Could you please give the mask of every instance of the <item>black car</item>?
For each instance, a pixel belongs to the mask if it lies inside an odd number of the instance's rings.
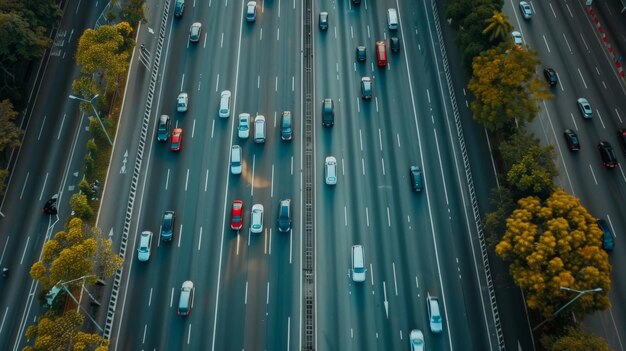
[[[397,37],[391,37],[390,39],[390,43],[391,51],[395,53],[398,53],[400,50],[400,45],[399,38]]]
[[[56,194],[50,198],[44,205],[42,209],[42,213],[47,214],[56,215],[58,212],[56,205],[56,203],[58,199],[58,195]]]
[[[334,124],[334,107],[333,100],[328,98],[322,101],[322,122],[323,126],[328,127],[332,127]]]
[[[617,133],[618,141],[618,142],[620,145],[625,156],[626,156],[626,128],[620,128]]]
[[[284,199],[280,201],[278,217],[278,230],[281,232],[287,232],[291,230],[291,226],[292,222],[291,217],[291,199]]]
[[[604,219],[598,219],[597,224],[602,231],[603,231],[602,244],[602,248],[606,251],[611,251],[614,249],[615,241],[612,233],[609,226],[608,225]]]
[[[182,17],[184,10],[185,1],[183,0],[176,0],[175,5],[174,17]]]
[[[361,0],[352,0],[352,3],[356,5],[359,5],[361,2]]]
[[[173,238],[173,234],[175,222],[175,212],[170,210],[171,211],[165,211],[162,224],[161,233],[161,240],[164,241],[171,241]]]
[[[366,47],[364,46],[357,46],[356,51],[356,60],[359,62],[365,62],[366,60]]]
[[[609,142],[605,141],[603,141],[598,144],[598,148],[603,162],[603,165],[607,168],[615,168],[617,165],[617,161],[613,151],[613,149]]]
[[[574,131],[570,129],[566,129],[564,132],[564,136],[569,150],[572,151],[578,151],[580,150],[580,146],[579,139],[577,135]]]
[[[292,139],[293,135],[293,125],[292,116],[290,111],[284,111],[281,116],[281,139],[287,141]]]
[[[548,85],[553,86],[557,85],[558,81],[558,77],[554,69],[550,68],[545,68],[544,70],[544,74],[546,81],[550,84]]]
[[[161,115],[159,119],[159,122],[157,132],[157,141],[166,142],[168,139],[170,133],[171,121],[169,116],[167,115]]]
[[[320,12],[319,15],[319,26],[320,30],[324,31],[328,29],[328,12]]]
[[[422,191],[423,187],[422,177],[422,173],[419,167],[420,166],[411,166],[410,168],[410,172],[411,184],[414,191],[418,192]]]

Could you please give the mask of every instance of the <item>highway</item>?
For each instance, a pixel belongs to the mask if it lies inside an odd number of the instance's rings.
[[[625,160],[624,154],[619,145],[616,135],[618,128],[625,126],[626,106],[626,84],[617,74],[611,58],[584,1],[577,1],[570,3],[533,1],[533,18],[525,21],[520,14],[517,2],[506,2],[504,10],[511,20],[515,28],[522,32],[525,43],[537,52],[544,67],[552,67],[558,74],[559,84],[552,89],[554,99],[543,103],[538,117],[529,127],[543,143],[555,146],[559,176],[556,180],[557,185],[581,199],[581,203],[596,217],[606,219],[616,237],[616,247],[608,257],[613,266],[611,290],[609,294],[612,306],[609,310],[596,313],[585,319],[585,327],[607,340],[613,349],[624,350],[624,329],[626,306],[620,298],[626,290],[625,282],[621,278],[626,263],[622,254],[626,246],[620,235],[626,228],[626,221],[622,210],[626,196],[626,178],[623,167]],[[611,142],[620,166],[612,170],[604,168],[596,145],[602,140]],[[562,133],[567,128],[573,129],[580,139],[581,149],[577,152],[569,152]],[[583,120],[576,103],[578,97],[584,97],[590,102],[594,115],[591,120]],[[542,66],[538,74],[542,75]]]

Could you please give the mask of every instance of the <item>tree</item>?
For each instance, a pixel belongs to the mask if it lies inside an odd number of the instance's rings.
[[[566,327],[563,333],[559,333],[558,335],[544,334],[541,338],[541,343],[546,351],[563,351],[582,350],[605,351],[609,351],[610,349],[606,341],[600,337],[586,332],[577,324],[575,325]]]
[[[493,15],[484,22],[488,24],[482,32],[484,34],[489,34],[489,40],[492,42],[497,42],[506,40],[509,36],[513,28],[507,16],[503,13],[499,11],[493,11]]]
[[[129,22],[132,27],[136,27],[140,21],[146,21],[143,11],[145,0],[129,0],[120,13],[120,17],[125,21]]]
[[[90,220],[94,215],[93,210],[89,205],[88,200],[85,194],[76,193],[71,196],[70,201],[70,207],[77,217],[84,220]]]
[[[13,110],[13,104],[7,99],[0,101],[0,150],[3,150],[8,147],[13,148],[19,147],[21,143],[22,131],[15,123],[16,118],[18,117],[18,113]]]
[[[553,162],[554,156],[554,150],[552,144],[543,148],[537,144],[527,149],[521,160],[514,164],[512,166],[507,173],[507,180],[510,186],[517,198],[527,196],[538,196],[542,199],[547,198],[552,192],[554,188],[553,179],[559,174]]]
[[[516,206],[511,190],[501,185],[500,187],[491,189],[489,197],[490,207],[492,211],[485,215],[484,223],[485,223],[484,227],[490,239],[490,244],[494,245],[498,242],[493,243],[494,239],[499,240],[505,231],[506,227],[506,219],[512,212]]]
[[[505,172],[508,172],[515,163],[517,163],[527,154],[529,149],[536,146],[540,146],[540,140],[532,133],[525,128],[515,128],[510,136],[506,136],[506,140],[502,141],[497,148],[502,160],[504,164]]]
[[[545,82],[539,80],[535,73],[535,69],[539,62],[535,53],[528,50],[510,50],[505,43],[491,49],[474,58],[472,66],[473,70],[473,75],[468,84],[469,89],[475,97],[470,106],[475,120],[489,130],[494,132],[511,129],[516,122],[522,126],[533,119],[538,111],[538,106],[541,101],[552,97]]]
[[[602,288],[602,292],[584,295],[567,308],[578,315],[608,308],[610,304],[608,297],[611,267],[606,252],[601,249],[602,232],[596,224],[596,219],[587,212],[578,199],[566,193],[561,189],[557,189],[545,202],[534,196],[518,199],[518,206],[507,220],[505,234],[496,248],[496,253],[510,265],[509,270],[516,284],[524,291],[528,308],[540,312],[545,318],[549,317],[560,307],[572,298],[572,293],[561,289],[563,287],[579,290]]]
[[[64,351],[66,350],[79,351],[89,350],[100,351],[108,350],[109,340],[97,334],[85,333],[79,331],[84,321],[84,317],[74,310],[69,310],[60,315],[56,314],[51,311],[46,312],[37,322],[37,324],[29,326],[25,333],[27,338],[34,341],[34,345],[25,347],[23,351]]]

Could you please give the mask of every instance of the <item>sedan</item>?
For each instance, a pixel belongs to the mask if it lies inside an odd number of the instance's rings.
[[[546,80],[550,85],[550,86],[554,86],[558,84],[558,77],[554,69],[550,68],[545,68],[544,71],[544,76]]]
[[[170,210],[169,211],[165,211],[163,218],[161,230],[161,240],[164,241],[171,241],[173,238],[173,233],[175,222],[175,212]]]
[[[196,22],[192,24],[190,28],[189,41],[194,43],[199,41],[201,34],[201,28],[202,26],[200,22]]]
[[[603,162],[603,165],[607,168],[614,168],[618,165],[616,157],[615,157],[613,149],[610,143],[606,141],[603,141],[598,144],[598,148]]]
[[[580,150],[580,146],[579,139],[577,135],[574,131],[570,129],[566,129],[564,132],[564,136],[569,150],[572,151],[578,151]]]
[[[249,22],[254,22],[256,18],[256,1],[250,1],[247,3],[246,16],[246,21]]]
[[[239,114],[237,131],[238,129],[238,137],[242,139],[245,139],[249,137],[250,127],[250,114],[246,113],[242,113],[240,114]]]
[[[400,45],[399,38],[397,37],[391,37],[390,40],[390,47],[392,52],[397,53],[400,51]]]
[[[409,335],[409,339],[411,351],[423,351],[424,349],[424,339],[423,334],[421,330],[415,329],[411,331]]]
[[[175,128],[172,132],[170,150],[173,151],[180,151],[182,147],[182,143],[183,131],[181,128]]]
[[[597,224],[602,231],[603,232],[602,241],[602,247],[606,252],[611,251],[614,249],[615,241],[614,237],[610,228],[606,221],[603,219],[598,219]]]
[[[166,142],[169,137],[171,124],[170,117],[167,115],[161,115],[159,119],[159,121],[157,131],[157,141]]]
[[[410,172],[411,184],[414,191],[418,192],[422,191],[423,187],[422,177],[422,173],[419,167],[420,166],[411,166],[410,168]]]
[[[251,221],[250,232],[253,233],[262,233],[263,231],[263,214],[264,210],[263,205],[259,204],[254,204],[252,208],[251,215]]]
[[[232,230],[239,230],[242,228],[243,224],[243,209],[244,205],[242,200],[236,200],[232,202],[231,213],[231,223],[230,225]]]
[[[577,101],[578,106],[581,113],[585,119],[591,119],[593,115],[593,111],[587,99],[583,98],[578,98]]]
[[[531,19],[532,15],[532,11],[531,7],[528,2],[524,1],[520,1],[519,4],[520,10],[524,19]]]
[[[184,92],[182,92],[178,95],[177,102],[177,111],[180,112],[186,112],[188,108],[188,94]]]
[[[328,156],[325,160],[325,167],[324,169],[325,181],[327,185],[336,185],[337,183],[337,162],[336,158],[332,156]]]
[[[137,256],[139,261],[148,261],[150,257],[153,234],[151,231],[143,231],[140,236],[140,239],[138,251],[138,256]]]
[[[523,44],[522,36],[520,32],[518,31],[513,31],[511,34],[515,45],[518,46],[522,46]]]
[[[356,60],[359,62],[365,62],[366,60],[366,47],[364,46],[357,46],[356,51]]]
[[[362,99],[368,100],[371,99],[372,95],[372,82],[370,77],[362,77],[361,82],[361,95]]]
[[[328,29],[328,12],[320,12],[319,15],[319,26],[320,30],[324,31]]]

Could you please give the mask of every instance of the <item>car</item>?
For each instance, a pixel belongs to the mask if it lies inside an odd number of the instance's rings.
[[[520,1],[519,4],[520,10],[522,15],[524,19],[531,19],[532,15],[532,11],[531,7],[529,3],[525,1]]]
[[[250,114],[246,113],[240,113],[238,119],[238,128],[237,126],[238,133],[238,137],[242,139],[245,139],[249,137],[250,127]]]
[[[164,212],[164,214],[161,229],[161,241],[172,241],[173,237],[175,221],[175,211],[169,210]]]
[[[514,44],[519,47],[523,45],[523,42],[521,33],[518,31],[514,31],[511,33],[513,40]]]
[[[582,115],[585,119],[591,119],[593,116],[593,111],[587,99],[585,98],[577,98],[577,103]]]
[[[175,5],[175,7],[174,16],[178,18],[182,17],[184,10],[185,0],[176,0]]]
[[[291,199],[281,199],[280,202],[277,221],[278,225],[278,230],[281,232],[290,232],[292,223],[291,216]]]
[[[356,51],[356,60],[359,62],[365,62],[366,60],[366,47],[364,46],[357,46]]]
[[[182,316],[186,316],[190,315],[193,306],[194,294],[195,290],[194,285],[192,281],[185,281],[182,285],[179,299],[179,303],[177,313]]]
[[[250,1],[247,3],[246,12],[246,21],[249,22],[254,22],[256,18],[256,1]]]
[[[626,156],[626,128],[621,128],[617,130],[618,144],[620,144],[621,147],[624,155]]]
[[[225,90],[221,92],[220,97],[219,117],[222,118],[228,118],[230,115],[230,109],[231,93],[229,90]]]
[[[397,30],[398,28],[398,17],[397,12],[395,8],[389,8],[387,11],[387,21],[389,30]]]
[[[360,5],[361,1],[362,0],[352,0],[352,3],[356,5]]]
[[[372,95],[372,82],[370,77],[362,77],[361,82],[361,95],[362,99],[368,100],[371,99]]]
[[[614,249],[615,241],[614,237],[610,228],[606,221],[603,219],[598,219],[596,223],[603,233],[602,240],[602,248],[606,251],[611,251]]]
[[[178,95],[177,100],[177,112],[186,112],[188,109],[188,94],[184,92],[182,92]]]
[[[336,158],[332,156],[325,157],[325,161],[324,166],[325,164],[324,173],[325,181],[327,185],[336,185],[337,183],[337,162]]]
[[[411,351],[423,351],[424,349],[424,337],[422,331],[418,329],[415,329],[410,332],[409,336],[409,340]]]
[[[172,131],[170,149],[172,151],[180,151],[182,147],[182,142],[183,130],[180,128],[176,128]]]
[[[231,148],[231,162],[230,169],[232,174],[234,175],[238,175],[242,173],[242,148],[238,145],[233,145]]]
[[[414,191],[419,192],[423,190],[422,172],[419,166],[410,166],[410,174],[411,184]]]
[[[351,269],[352,275],[352,280],[355,282],[364,282],[366,279],[366,273],[367,269],[365,267],[364,254],[364,250],[362,245],[353,245],[351,251],[351,257],[352,265]]]
[[[328,16],[328,12],[323,11],[319,13],[319,26],[320,30],[324,31],[328,29],[328,20],[329,20]]]
[[[387,59],[386,42],[383,40],[379,40],[375,42],[375,50],[377,58],[377,63],[378,67],[387,67]]]
[[[257,115],[254,120],[254,142],[257,143],[264,143],[266,139],[266,124],[265,117],[262,115]]]
[[[47,200],[42,209],[42,213],[47,214],[55,215],[59,212],[55,204],[57,202],[58,198],[58,194],[54,194],[51,198]]]
[[[164,142],[168,140],[170,132],[171,125],[171,121],[169,116],[167,115],[162,115],[159,117],[159,121],[157,129],[157,141]]]
[[[598,144],[598,148],[603,162],[603,165],[607,168],[615,168],[618,164],[611,145],[608,141],[602,141]]]
[[[580,150],[580,146],[579,139],[577,135],[573,130],[569,129],[565,129],[564,134],[565,139],[569,150],[572,151],[578,151]]]
[[[138,253],[138,260],[143,262],[148,261],[150,257],[153,234],[151,231],[143,231],[140,235]]]
[[[551,86],[556,86],[558,83],[558,77],[554,69],[550,68],[544,68],[543,73],[544,71],[544,76],[546,80],[549,84]]]
[[[397,53],[400,51],[400,42],[398,37],[391,37],[390,40],[390,47],[392,52]]]
[[[443,324],[442,317],[440,312],[440,308],[439,301],[437,297],[431,296],[428,293],[427,298],[427,306],[429,322],[431,332],[436,333],[441,333],[443,329]]]
[[[251,211],[251,219],[250,232],[253,233],[262,233],[263,231],[263,215],[264,209],[263,205],[259,204],[254,204]]]
[[[281,132],[281,139],[285,141],[287,141],[292,140],[293,134],[293,124],[292,115],[290,111],[284,111],[281,115],[281,120],[280,124]]]
[[[232,204],[231,211],[231,223],[230,225],[231,229],[236,230],[240,230],[243,226],[243,222],[244,218],[243,216],[244,204],[242,200],[234,200]]]
[[[194,22],[190,27],[189,41],[194,43],[199,41],[201,36],[202,26],[200,22]]]
[[[334,100],[327,98],[322,101],[322,125],[326,127],[332,127],[334,124],[334,106],[333,101]]]

